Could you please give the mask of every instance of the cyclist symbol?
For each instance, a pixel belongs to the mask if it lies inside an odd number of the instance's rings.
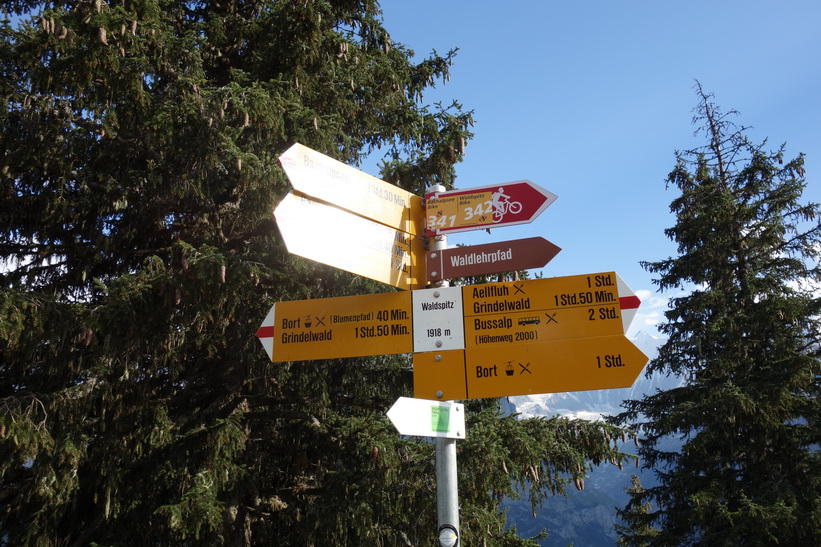
[[[493,222],[500,222],[508,212],[512,214],[518,214],[522,209],[522,203],[515,201],[510,201],[510,196],[504,193],[504,190],[501,186],[497,191],[492,194],[491,202],[493,209]]]

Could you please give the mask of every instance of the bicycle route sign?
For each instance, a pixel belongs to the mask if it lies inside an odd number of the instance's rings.
[[[501,183],[490,186],[434,193],[426,195],[426,234],[432,235],[522,224],[531,222],[557,199],[556,195],[527,180]]]

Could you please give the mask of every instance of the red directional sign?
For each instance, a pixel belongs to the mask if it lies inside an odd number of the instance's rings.
[[[426,228],[429,234],[439,234],[528,223],[532,221],[557,199],[556,195],[527,180],[523,180],[464,190],[456,190],[426,195]]]
[[[427,278],[430,281],[514,271],[543,267],[558,254],[561,249],[546,239],[538,237],[470,246],[452,248],[428,252],[426,256]]]

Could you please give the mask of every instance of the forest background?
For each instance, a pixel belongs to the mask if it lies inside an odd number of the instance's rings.
[[[7,267],[2,286],[2,521],[4,537],[17,544],[142,542],[261,543],[414,544],[430,542],[435,532],[430,442],[398,438],[383,415],[397,396],[409,394],[411,371],[406,357],[277,364],[268,363],[253,335],[272,301],[385,291],[385,287],[287,255],[271,217],[271,208],[289,187],[274,158],[296,140],[357,166],[375,151],[387,154],[380,176],[419,194],[432,180],[450,186],[477,129],[472,106],[428,103],[427,90],[449,79],[453,52],[419,57],[392,39],[374,2],[104,2],[73,3],[12,2],[5,8],[24,18],[3,23],[2,248]],[[583,480],[588,465],[631,458],[617,449],[618,427],[564,419],[519,420],[501,415],[495,400],[470,403],[470,436],[460,450],[460,490],[466,543],[529,544],[506,528],[499,502],[526,484],[534,502]],[[575,212],[595,234],[612,233],[613,220],[597,227],[589,222],[606,215]],[[542,157],[551,144],[540,141],[536,149],[513,152],[512,157]],[[531,178],[561,196],[563,191],[527,172],[503,179]],[[606,261],[606,252],[588,248],[586,255]],[[621,268],[596,261],[595,271]],[[623,196],[618,185],[601,187]],[[582,233],[563,225],[562,233]],[[573,162],[579,173],[588,163]]]

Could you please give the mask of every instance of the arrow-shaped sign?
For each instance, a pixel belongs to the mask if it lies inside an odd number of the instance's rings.
[[[461,439],[465,439],[465,425],[464,408],[462,404],[445,401],[437,401],[400,397],[386,414],[401,435]]]
[[[532,222],[538,216],[557,199],[556,195],[527,180],[523,180],[464,190],[454,190],[426,195],[426,227],[429,234],[439,234],[514,225]]]
[[[405,190],[297,143],[280,155],[278,159],[295,190],[319,200],[324,201],[398,230],[421,237],[423,235],[424,209],[421,198]]]
[[[431,281],[514,271],[543,267],[559,253],[561,249],[541,236],[523,239],[478,245],[451,248],[428,252],[426,256],[427,279]]]
[[[477,349],[419,353],[413,355],[415,397],[436,400],[458,400],[631,387],[649,359],[624,334],[588,338],[578,338],[514,344]]]
[[[257,332],[257,336],[273,362],[311,360],[409,353],[413,350],[411,307],[411,292],[393,292],[364,295],[295,301],[277,302],[271,309]]]
[[[424,272],[423,241],[417,237],[304,196],[289,193],[273,212],[289,252],[403,289],[419,288],[425,286]]]
[[[594,274],[558,277],[464,286],[463,295],[465,347],[485,347],[520,342],[553,340],[622,334],[626,333],[640,303],[638,298],[614,271]]]

